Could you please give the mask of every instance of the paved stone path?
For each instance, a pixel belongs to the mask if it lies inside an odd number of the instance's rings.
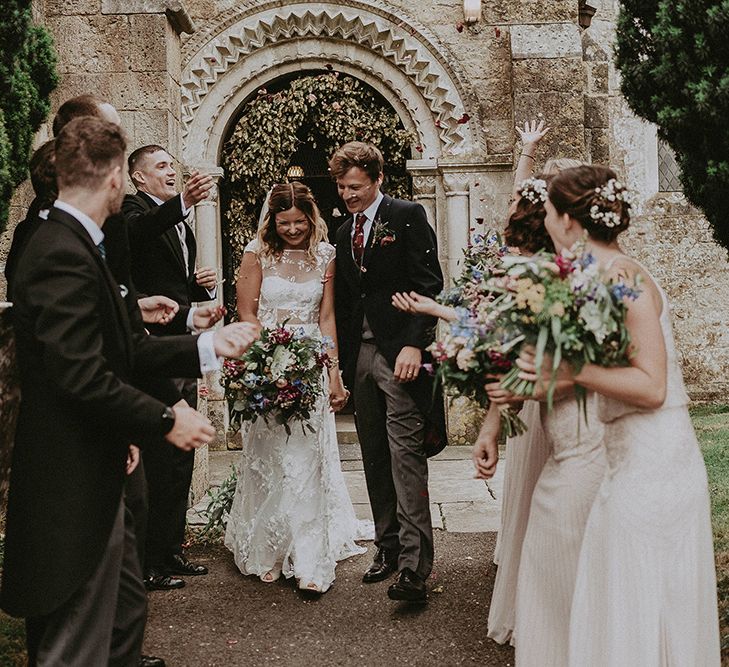
[[[429,487],[433,527],[451,532],[490,532],[499,530],[500,514],[504,467],[502,461],[497,470],[497,475],[486,485],[484,481],[474,479],[470,446],[450,446],[429,461]],[[341,461],[347,486],[358,518],[372,518],[368,500],[360,451],[353,420],[349,415],[337,416],[337,427]],[[209,455],[210,481],[212,486],[217,486],[231,474],[231,468],[241,454],[237,451],[211,451]],[[199,512],[206,508],[209,500],[207,496],[188,512],[188,524],[197,525],[205,522]],[[490,487],[496,499],[489,494]]]

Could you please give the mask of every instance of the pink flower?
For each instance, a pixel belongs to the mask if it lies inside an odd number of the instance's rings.
[[[555,261],[559,268],[561,278],[564,278],[568,275],[573,272],[572,262],[566,258],[561,255],[556,255]]]
[[[333,110],[338,112],[341,111],[341,106],[337,101],[333,102],[331,106]]]
[[[395,238],[394,237],[390,235],[386,235],[381,239],[380,244],[382,246],[386,246],[394,242]]]

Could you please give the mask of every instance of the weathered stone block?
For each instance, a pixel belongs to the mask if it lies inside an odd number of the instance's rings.
[[[166,72],[128,72],[110,77],[110,95],[119,110],[144,110],[167,109],[168,93],[167,89],[168,79]]]
[[[168,22],[165,14],[137,14],[129,16],[131,42],[129,50],[129,62],[133,71],[142,72],[153,72],[167,70],[168,54],[166,41]]]
[[[526,58],[549,58],[582,57],[582,47],[578,25],[571,23],[551,23],[538,25],[512,25],[511,30],[511,43],[512,57],[516,60]]]
[[[584,118],[584,96],[580,93],[527,93],[515,95],[515,119],[519,122],[528,119],[544,117],[552,129],[542,143],[544,154],[550,157],[570,157],[578,159],[584,159],[586,153],[585,149],[583,128]]]
[[[141,110],[134,113],[134,148],[130,146],[130,150],[143,146],[149,144],[158,144],[166,147],[169,141],[167,116],[169,112],[163,109],[158,109],[154,110]]]
[[[582,37],[582,45],[584,60],[588,62],[608,62],[611,58],[611,53],[601,44],[597,41],[590,31],[584,31]]]
[[[585,109],[585,126],[591,128],[605,128],[609,127],[609,118],[608,95],[585,95],[584,101]]]
[[[610,156],[610,139],[608,129],[586,129],[586,145],[588,158],[591,163],[608,165],[611,163]]]
[[[609,93],[609,65],[606,63],[591,63],[586,66],[587,76],[587,90],[592,93],[605,94]]]
[[[48,19],[47,24],[54,37],[57,51],[60,55],[58,68],[61,73],[73,73],[123,72],[128,70],[130,35],[128,17],[113,16],[85,15],[83,16],[62,16]]]
[[[96,14],[100,13],[101,7],[101,0],[45,0],[44,7],[46,16]]]
[[[554,59],[527,58],[514,61],[512,68],[512,83],[514,90],[525,92],[570,92],[583,89],[584,68],[581,60],[574,58],[558,58]]]
[[[449,444],[456,445],[473,445],[476,439],[486,412],[470,399],[456,398],[448,403],[447,416],[447,424],[449,436]]]
[[[570,0],[551,0],[547,3],[543,0],[520,0],[520,2],[505,2],[501,0],[482,0],[482,23],[516,23],[558,21],[568,20],[576,22],[577,14],[577,2]]]

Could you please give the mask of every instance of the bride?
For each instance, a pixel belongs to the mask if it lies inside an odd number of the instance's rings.
[[[328,232],[309,188],[297,182],[273,186],[263,213],[256,239],[246,246],[237,283],[238,319],[270,327],[282,324],[303,329],[309,335],[331,339],[334,347],[328,352],[334,363],[324,375],[323,391],[311,416],[314,433],[293,427],[289,437],[284,426],[259,420],[245,425],[237,486],[224,540],[241,572],[271,584],[282,575],[296,578],[300,589],[324,594],[334,581],[336,561],[367,551],[354,542],[360,530],[341,470],[333,412],[345,406],[348,398],[337,364],[337,342],[334,312],[334,247],[325,242]]]

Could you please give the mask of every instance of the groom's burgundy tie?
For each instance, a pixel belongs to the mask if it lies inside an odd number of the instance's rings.
[[[367,220],[367,216],[363,212],[357,213],[352,246],[354,259],[361,268],[364,252],[365,241],[364,234],[364,226]]]

